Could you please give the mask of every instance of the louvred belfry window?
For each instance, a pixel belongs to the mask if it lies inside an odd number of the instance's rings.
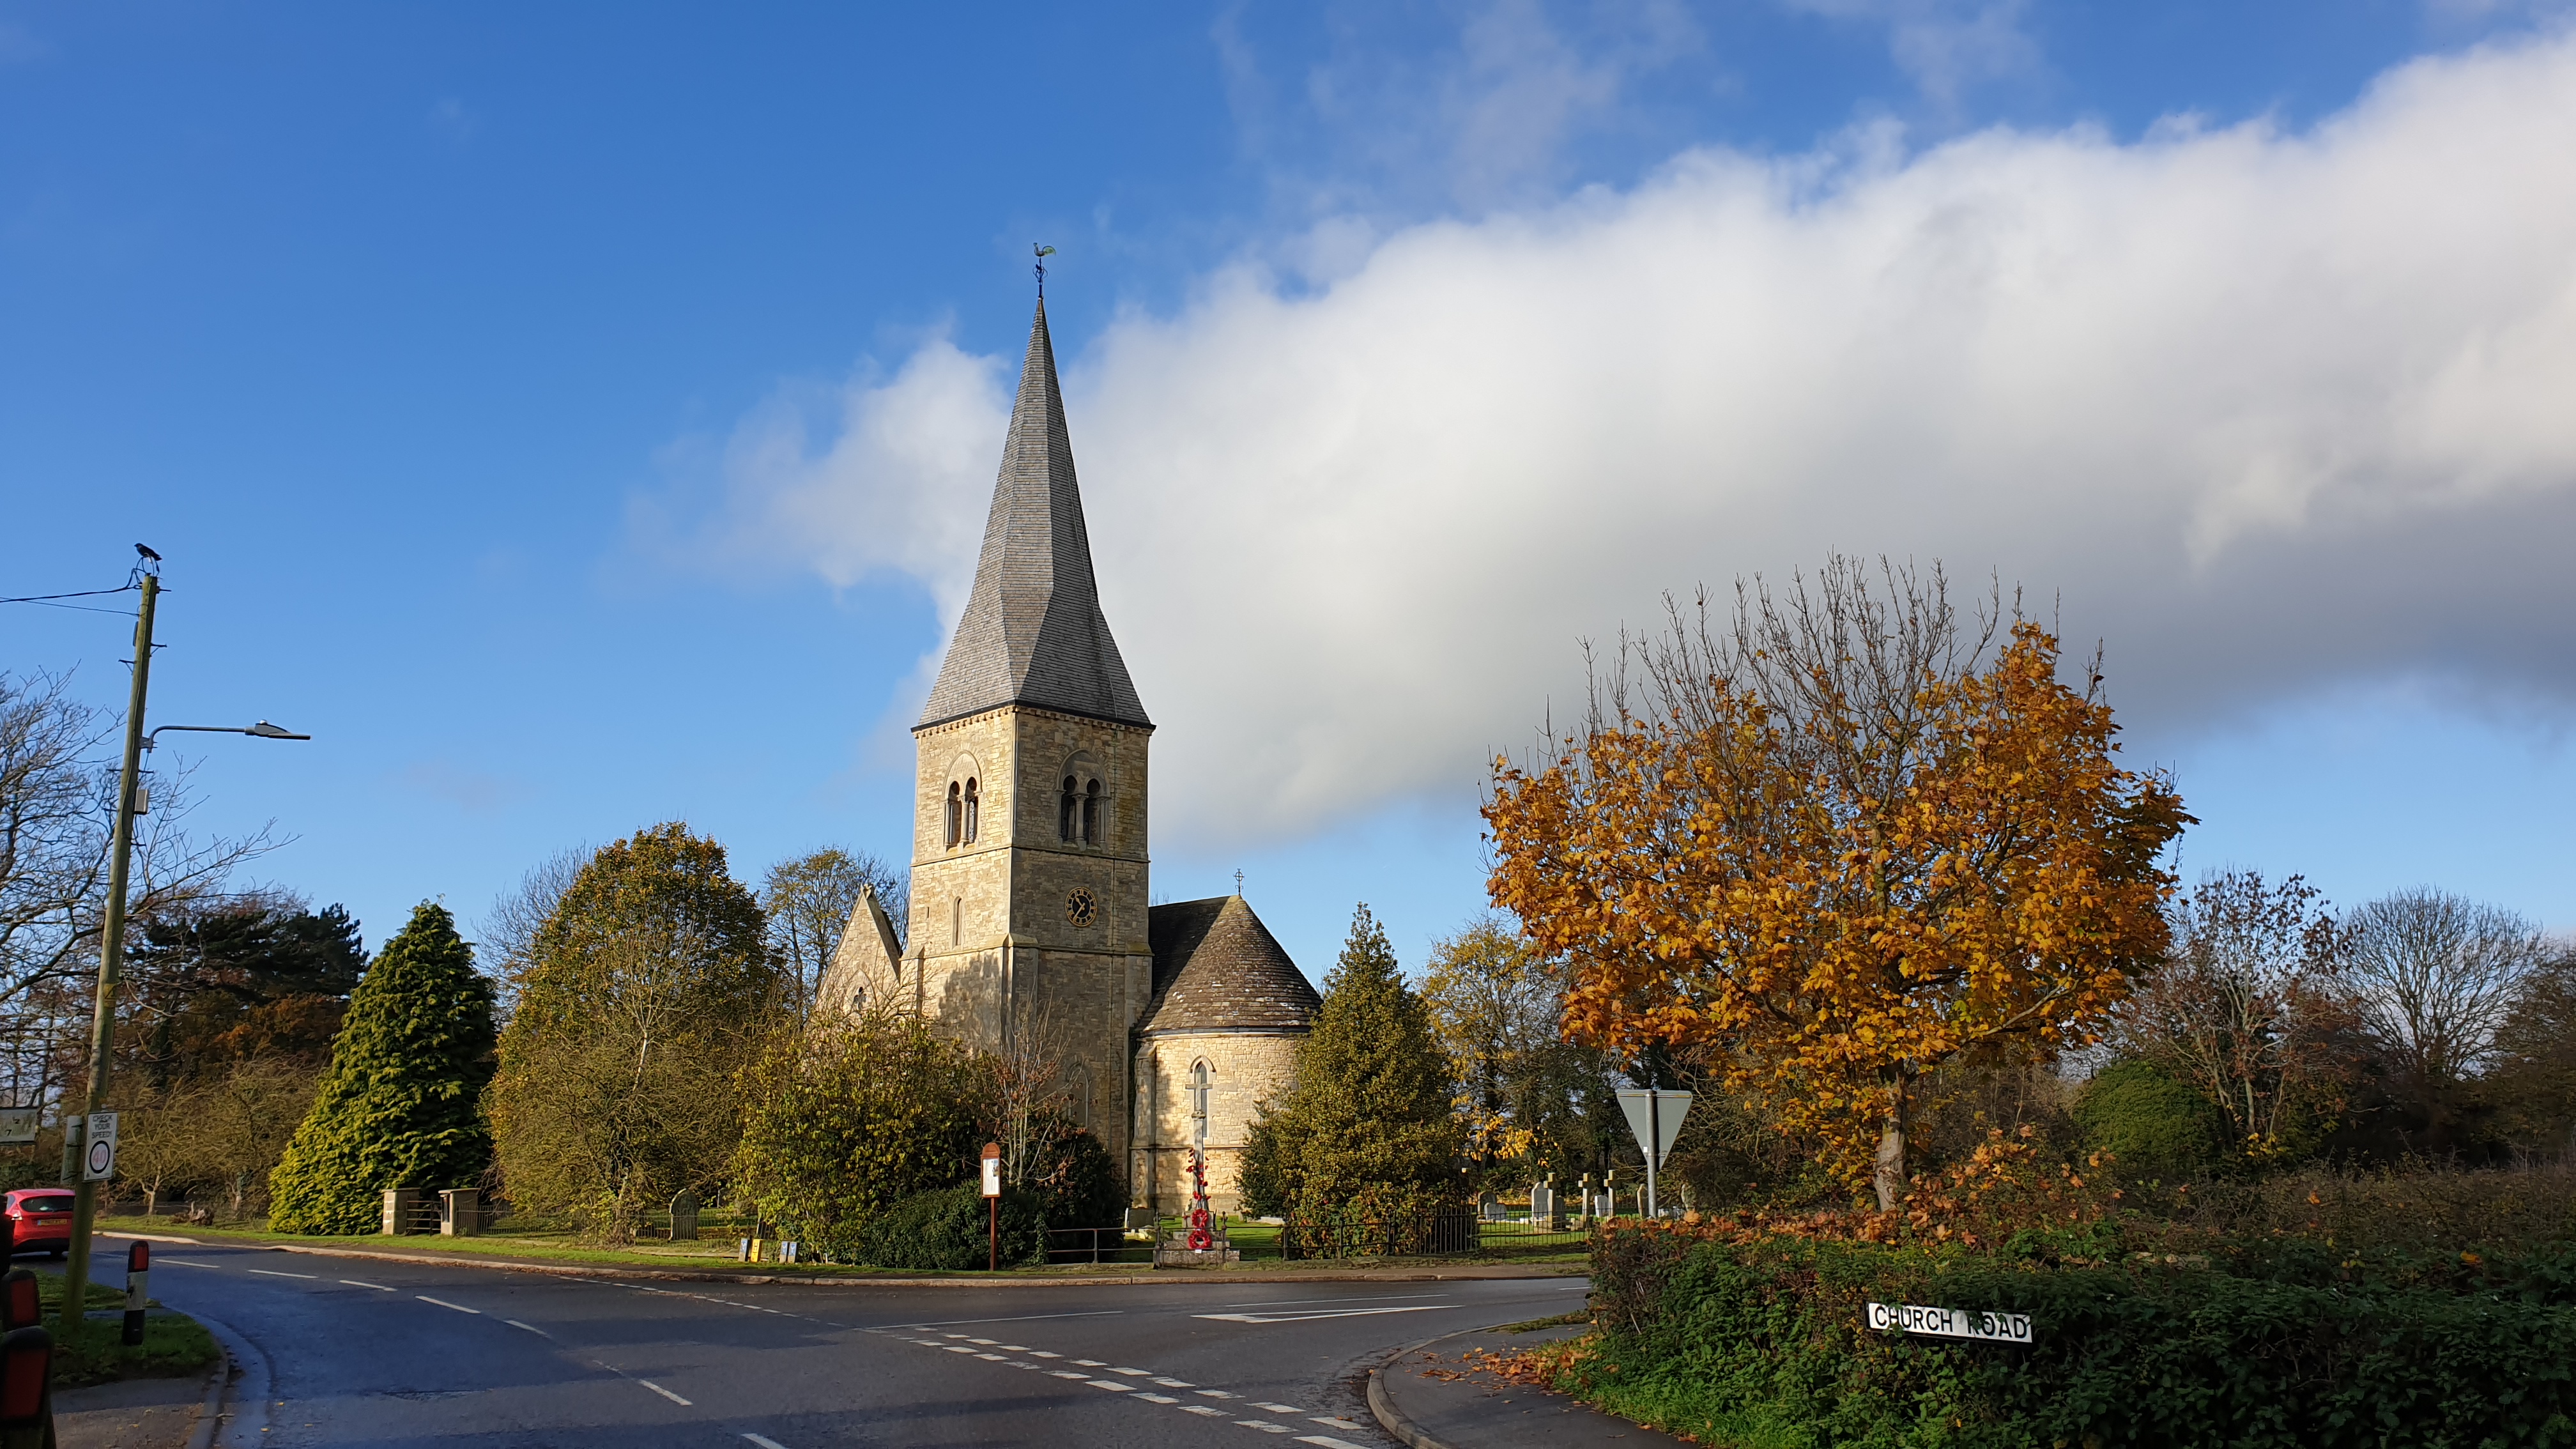
[[[1083,843],[1097,845],[1100,841],[1101,786],[1098,780],[1092,780],[1088,784],[1082,803],[1082,823],[1081,834]]]
[[[1076,778],[1068,776],[1063,779],[1059,815],[1059,839],[1070,843],[1077,838],[1079,801]]]
[[[963,839],[970,844],[976,840],[978,831],[979,805],[978,781],[971,778],[965,782],[963,798],[964,821],[963,830]]]
[[[960,844],[963,816],[960,786],[953,781],[949,788],[946,804],[945,821],[945,844],[952,848]]]

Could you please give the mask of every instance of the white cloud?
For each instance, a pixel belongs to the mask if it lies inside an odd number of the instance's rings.
[[[2028,0],[1782,0],[1788,9],[1845,21],[1885,26],[1891,57],[1939,111],[1954,115],[1966,92],[1976,84],[2029,72],[2041,63],[2039,47],[2019,26]]]
[[[1202,839],[1293,833],[1405,793],[1466,796],[1494,748],[1514,748],[1579,686],[1574,641],[1654,616],[1661,591],[1811,565],[1829,550],[1913,556],[2063,595],[2070,636],[2107,639],[2113,695],[2131,721],[2171,729],[2348,679],[2430,675],[2565,707],[2576,686],[2576,238],[2576,43],[2561,37],[2410,64],[2313,130],[2166,128],[2128,145],[2091,132],[1981,132],[1909,158],[1877,133],[1788,161],[1694,151],[1633,191],[1387,233],[1329,287],[1290,295],[1250,263],[1213,276],[1177,315],[1123,315],[1067,374],[1071,420],[1109,617],[1157,723],[1157,830]],[[747,422],[728,462],[735,492],[719,550],[788,556],[840,582],[875,568],[913,573],[951,606],[962,595],[1002,433],[1001,368],[931,341],[891,380],[853,385],[819,454],[790,405]]]

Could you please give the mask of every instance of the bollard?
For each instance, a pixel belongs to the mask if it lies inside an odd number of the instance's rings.
[[[0,1276],[0,1333],[37,1324],[41,1315],[39,1282],[31,1269],[14,1269]]]
[[[148,1241],[136,1240],[129,1245],[126,1301],[120,1342],[128,1347],[143,1344],[148,1290],[150,1247]]]
[[[11,1329],[0,1341],[0,1445],[8,1449],[50,1449],[55,1442],[50,1399],[51,1335],[39,1325]]]

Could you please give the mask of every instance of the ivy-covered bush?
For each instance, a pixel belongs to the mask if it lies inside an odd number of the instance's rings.
[[[2495,1257],[2469,1252],[2446,1277],[2417,1264],[2338,1257],[2329,1245],[2276,1243],[2201,1253],[2155,1251],[2117,1223],[2101,1221],[2020,1234],[2002,1245],[1870,1241],[1807,1235],[1776,1225],[1621,1226],[1602,1233],[1594,1248],[1597,1338],[1563,1363],[1561,1383],[1620,1412],[1716,1443],[1818,1446],[2360,1446],[2576,1444],[2576,1252],[2564,1246]],[[1863,1327],[1870,1301],[2030,1314],[2035,1341],[2027,1346],[1892,1336]]]
[[[952,1271],[980,1270],[992,1265],[994,1244],[991,1212],[976,1182],[915,1194],[869,1220],[857,1234],[856,1261],[875,1267]],[[1042,1199],[1035,1193],[1007,1188],[999,1200],[998,1259],[1000,1267],[1039,1266],[1046,1261],[1046,1224]]]

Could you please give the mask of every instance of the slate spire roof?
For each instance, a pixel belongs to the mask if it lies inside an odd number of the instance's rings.
[[[1149,941],[1154,959],[1155,992],[1138,1027],[1139,1034],[1216,1031],[1301,1032],[1310,1030],[1322,1004],[1320,996],[1240,895],[1153,906],[1148,911]]]
[[[917,729],[1013,703],[1020,703],[1151,728],[1099,605],[1092,561],[1042,298],[1037,309],[972,590]]]

